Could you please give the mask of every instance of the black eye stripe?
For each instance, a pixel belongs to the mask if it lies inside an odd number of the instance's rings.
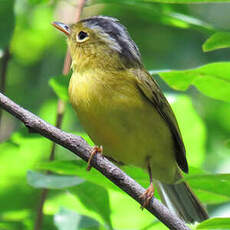
[[[86,39],[84,38],[88,37],[88,34],[86,32],[82,31],[80,31],[78,35],[78,39],[81,40]]]

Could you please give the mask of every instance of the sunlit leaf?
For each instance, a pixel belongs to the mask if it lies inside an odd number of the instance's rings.
[[[47,50],[55,40],[54,38],[55,34],[53,29],[52,31],[50,23],[53,19],[52,8],[44,5],[38,7],[38,6],[33,9],[33,14],[30,14],[29,19],[29,23],[25,25],[24,19],[20,14],[20,20],[18,22],[14,32],[11,45],[11,49],[14,56],[18,61],[24,65],[30,65],[37,62],[43,58],[43,56]],[[53,66],[49,67],[50,68]]]
[[[10,225],[12,226],[11,230],[27,230],[26,226],[33,224],[33,220],[31,218],[31,211],[38,200],[40,196],[39,191],[29,186],[26,180],[26,172],[37,162],[43,157],[44,159],[44,153],[48,153],[50,150],[50,142],[40,136],[32,134],[28,134],[28,130],[25,128],[19,131],[12,134],[10,140],[6,142],[2,142],[0,145],[0,159],[1,163],[0,168],[1,175],[0,186],[0,203],[1,223],[5,220],[11,220],[15,223],[16,227],[19,222],[18,227],[13,228],[14,224]],[[19,225],[23,227],[19,229]],[[24,211],[27,214],[23,214]]]
[[[212,174],[211,175],[201,174],[202,170],[190,167],[190,171],[189,175],[185,175],[185,181],[186,179],[194,191],[197,196],[205,203],[213,204],[216,203],[222,203],[230,200],[229,190],[230,188],[230,176],[228,175],[216,174],[218,175]],[[76,175],[86,180],[101,186],[118,191],[121,191],[118,187],[114,185],[106,178],[93,168],[90,172],[85,172],[86,164],[82,161],[54,161],[40,164],[38,168],[52,171],[58,173],[70,175]],[[147,174],[141,169],[130,166],[123,167],[125,172],[143,186],[147,188],[149,184],[149,179]],[[157,197],[159,198],[157,194],[156,192]]]
[[[70,193],[77,197],[85,207],[87,209],[96,213],[101,216],[101,218],[105,221],[106,225],[108,225],[109,229],[112,229],[111,219],[110,214],[111,216],[111,208],[109,202],[109,198],[108,193],[104,188],[93,183],[88,182],[84,182],[78,186],[71,188],[67,189],[71,192]]]
[[[49,0],[29,0],[30,3],[35,4],[47,3],[51,1]]]
[[[202,66],[194,69],[179,71],[159,72],[159,74],[162,78],[171,87],[177,90],[186,91],[191,85],[196,86],[196,88],[204,94],[215,99],[217,99],[225,101],[230,102],[230,62],[221,62],[217,63],[213,63]]]
[[[78,161],[61,161],[45,162],[38,165],[38,168],[41,169],[49,170],[56,173],[70,175],[75,175],[88,181],[96,184],[101,186],[115,189],[119,189],[116,186],[100,173],[96,170],[93,168],[88,172],[86,169],[88,164],[81,160],[76,160]]]
[[[209,203],[220,203],[225,201],[230,200],[230,196],[229,192],[230,188],[230,174],[203,174],[201,175],[185,176],[185,179],[191,186],[193,188],[196,190],[201,191],[203,194],[203,198],[206,199],[205,196],[208,196],[206,202]],[[219,198],[221,199],[212,199],[212,195],[221,197]]]
[[[0,225],[0,229],[3,230],[21,230],[25,229],[25,227],[23,223],[18,221],[19,222],[13,221],[1,221]]]
[[[202,165],[205,157],[205,153],[206,129],[204,123],[197,113],[192,103],[191,98],[185,95],[168,95],[167,97],[169,101],[176,116],[185,146],[187,159],[189,166],[198,167]],[[196,135],[193,134],[196,133]]]
[[[197,18],[191,16],[185,15],[179,13],[171,12],[170,15],[171,16],[177,19],[185,22],[192,25],[204,27],[208,29],[212,29],[211,25],[208,25],[210,24],[204,22]]]
[[[48,175],[33,171],[28,171],[27,176],[27,183],[36,188],[41,188],[56,189],[60,189],[74,186],[83,183],[81,182],[85,181],[75,176],[70,176],[52,175]]]
[[[49,84],[52,88],[58,97],[64,101],[68,101],[69,97],[68,96],[68,87],[70,76],[70,75],[67,76],[61,75],[60,76],[56,76],[50,79]]]
[[[127,6],[127,8],[131,5],[135,4],[135,6],[133,10],[138,12],[139,13],[143,13],[148,20],[155,23],[156,22],[163,25],[167,25],[175,27],[187,29],[190,28],[197,29],[200,31],[208,32],[212,32],[216,31],[214,27],[211,25],[199,19],[187,14],[182,10],[178,10],[178,6],[176,9],[175,5],[171,4],[172,5],[166,4],[154,4],[153,5],[151,1],[131,0],[118,0],[120,4],[120,5]],[[106,0],[95,0],[97,1],[93,1],[93,3],[98,3],[103,2]],[[110,0],[105,3],[112,2],[117,3],[117,0]],[[182,8],[181,6],[180,9]]]
[[[145,3],[145,2],[166,3],[177,4],[175,3],[182,4],[197,3],[201,3],[218,2],[229,2],[230,0],[129,0],[129,2],[136,3],[142,2]],[[127,0],[123,1],[125,0],[101,0],[97,2],[122,2],[120,3],[127,1]]]
[[[109,205],[111,208],[110,218],[111,218],[113,229],[121,229],[144,230],[166,230],[167,228],[153,217],[152,214],[145,210],[143,212],[140,208],[140,204],[123,192],[121,192],[112,189],[108,189],[109,201]],[[105,229],[108,230],[108,225],[106,225],[104,220],[98,212],[88,208],[81,202],[79,197],[69,192],[60,193],[50,197],[45,203],[44,212],[47,215],[51,215],[56,214],[57,210],[59,210],[61,206],[70,209],[68,210],[73,210],[79,214],[90,217],[98,221],[101,225],[100,230],[104,230],[104,228],[102,229],[102,225],[104,225]],[[135,221],[132,219],[135,215]],[[91,194],[94,196],[94,193]],[[53,192],[54,190],[50,191]]]
[[[206,40],[202,47],[205,52],[219,49],[224,48],[229,48],[230,46],[230,33],[228,32],[218,32],[214,34]]]
[[[207,23],[206,23],[199,19],[191,16],[176,12],[173,11],[173,10],[170,12],[163,12],[164,16],[163,18],[162,16],[162,22],[167,22],[168,20],[168,24],[175,25],[173,26],[184,28],[195,28],[209,32],[210,31],[215,31],[213,27]]]
[[[120,189],[104,176],[96,170],[92,168],[89,173],[86,169],[88,164],[81,160],[74,161],[58,161],[46,162],[40,163],[37,167],[38,169],[49,170],[56,173],[68,175],[75,175],[79,176],[79,177],[91,182],[104,187],[117,190],[121,190]],[[132,166],[122,166],[121,168],[131,177],[134,179],[144,187],[148,187],[149,185],[149,180],[148,175],[143,169]]]
[[[205,220],[205,221],[201,223],[196,226],[196,229],[203,229],[208,230],[219,229],[217,230],[222,229],[229,229],[230,225],[230,218],[210,218],[212,219]]]
[[[141,211],[140,206],[140,204],[138,203],[127,194],[123,192],[121,192],[114,190],[109,189],[108,191],[110,199],[110,204],[112,208],[112,210],[111,217],[114,229],[118,229],[147,230],[164,230],[168,229],[150,213],[146,210]],[[133,217],[135,216],[135,222],[133,218]]]
[[[100,223],[100,227],[105,224],[104,218],[102,217],[100,213],[94,211],[87,208],[84,203],[82,203],[79,197],[65,189],[65,191],[61,190],[50,190],[50,194],[54,194],[52,195],[54,196],[50,195],[49,199],[47,199],[44,205],[44,214],[46,215],[50,215],[54,216],[62,207],[66,209],[71,210],[77,213],[77,214],[89,217],[95,220],[99,223]],[[108,229],[104,229],[100,228],[100,230],[106,230]]]
[[[87,164],[83,161],[81,160],[77,160],[79,161],[58,161],[46,162],[40,163],[37,167],[38,169],[49,170],[56,173],[68,175],[76,175],[88,181],[96,184],[105,188],[121,191],[120,189],[104,176],[96,170],[93,168],[89,171],[91,172],[86,171]],[[134,179],[144,187],[148,188],[149,184],[149,180],[148,175],[143,169],[131,166],[123,166],[122,168],[128,175]],[[159,198],[157,191],[155,195]]]
[[[50,145],[49,141],[36,134],[28,134],[28,131],[25,127],[17,132],[14,132],[9,140],[0,144],[0,150],[2,153],[0,157],[1,162],[0,169],[2,176],[2,180],[0,180],[0,184],[2,188],[6,186],[13,186],[18,185],[17,181],[20,180],[22,184],[27,182],[21,179],[24,178],[26,173],[28,169],[33,167],[34,163],[38,161],[41,157],[44,152],[48,152]]]
[[[78,230],[85,229],[83,230],[92,229],[98,229],[99,225],[99,223],[95,220],[86,216],[80,215],[77,213],[73,211],[63,208],[61,208],[58,213],[55,214],[54,218],[54,222],[58,230],[75,230],[80,229]]]

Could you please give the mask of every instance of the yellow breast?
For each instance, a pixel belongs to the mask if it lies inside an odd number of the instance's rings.
[[[105,154],[113,158],[118,161],[146,168],[146,158],[151,157],[153,164],[153,174],[156,179],[160,179],[164,181],[170,181],[175,173],[175,162],[173,148],[173,143],[170,131],[164,121],[152,105],[145,99],[136,86],[135,81],[135,77],[126,72],[103,72],[89,71],[82,73],[74,73],[71,78],[69,89],[70,100],[77,113],[79,119],[84,128],[95,144],[103,146]]]

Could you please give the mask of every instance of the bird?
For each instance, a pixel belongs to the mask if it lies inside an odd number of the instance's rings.
[[[163,203],[187,223],[201,222],[209,218],[206,210],[185,181],[181,181],[183,173],[188,173],[188,166],[185,148],[176,118],[167,100],[159,86],[143,65],[138,47],[131,38],[125,26],[120,23],[118,19],[107,16],[94,16],[83,19],[73,25],[67,25],[61,22],[53,22],[53,25],[67,36],[67,42],[72,59],[72,67],[73,71],[70,81],[68,90],[71,103],[82,126],[96,145],[91,155],[91,159],[95,153],[102,152],[107,157],[123,164],[136,166],[144,169],[149,173],[150,185],[142,196],[143,202],[142,207],[147,207],[153,196],[156,187]]]

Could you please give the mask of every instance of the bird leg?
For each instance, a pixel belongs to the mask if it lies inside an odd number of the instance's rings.
[[[143,205],[141,206],[141,210],[142,209],[146,208],[149,204],[151,200],[154,195],[154,187],[152,182],[152,178],[151,167],[149,162],[149,158],[148,161],[148,165],[147,163],[148,172],[150,180],[150,185],[146,190],[140,197],[143,201]]]
[[[100,146],[94,146],[90,154],[90,156],[88,162],[87,171],[90,171],[91,167],[91,164],[90,164],[93,157],[98,153],[100,153],[102,156],[103,152],[103,147],[102,146],[98,147]]]

